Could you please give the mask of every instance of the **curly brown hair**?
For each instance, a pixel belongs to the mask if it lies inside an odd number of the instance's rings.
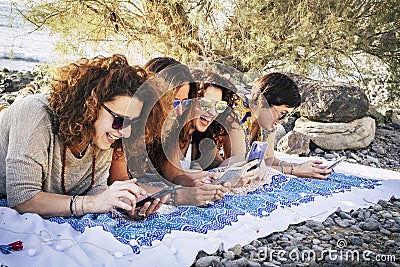
[[[137,90],[148,78],[147,72],[142,68],[138,66],[130,66],[125,56],[116,54],[110,57],[104,57],[100,56],[90,59],[83,58],[59,69],[57,75],[53,80],[51,84],[52,88],[49,98],[49,104],[53,118],[53,131],[58,134],[62,143],[67,146],[72,146],[89,142],[95,133],[94,124],[98,117],[98,112],[102,104],[106,102],[112,101],[118,96],[135,96],[144,102],[148,96],[144,93],[136,94]],[[145,112],[145,106],[141,112]]]

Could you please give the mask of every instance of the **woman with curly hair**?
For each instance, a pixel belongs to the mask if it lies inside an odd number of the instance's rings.
[[[15,103],[1,113],[0,120],[1,129],[0,136],[0,195],[6,195],[9,206],[21,213],[36,213],[44,217],[57,216],[81,216],[87,213],[106,213],[115,207],[126,210],[131,217],[143,219],[143,214],[150,213],[159,208],[159,199],[140,208],[135,208],[136,200],[147,193],[132,180],[117,182],[108,187],[107,182],[113,149],[112,147],[118,139],[129,136],[133,127],[140,127],[142,113],[151,108],[147,103],[152,99],[158,99],[160,94],[153,88],[136,91],[148,78],[145,70],[137,66],[130,66],[123,55],[115,55],[111,57],[98,57],[91,59],[82,59],[59,69],[57,77],[53,79],[52,88],[48,94],[44,93],[26,97]]]

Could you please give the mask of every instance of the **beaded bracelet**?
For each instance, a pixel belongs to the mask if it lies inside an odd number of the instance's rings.
[[[284,170],[285,170],[283,163],[281,166],[282,169],[282,173],[285,174]]]
[[[291,175],[294,175],[294,164],[291,164]]]

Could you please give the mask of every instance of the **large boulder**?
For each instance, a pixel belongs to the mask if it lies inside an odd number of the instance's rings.
[[[295,125],[294,130],[305,134],[318,146],[323,149],[333,150],[354,149],[359,149],[367,147],[373,141],[375,134],[375,120],[369,117],[365,117],[346,123],[331,123],[317,122],[309,120],[306,118],[302,117],[297,119]]]
[[[295,81],[299,88],[300,93],[304,102],[301,105],[298,110],[301,115],[313,121],[326,122],[349,122],[366,116],[369,106],[369,101],[365,93],[358,87],[342,83],[334,84],[328,84],[324,82],[311,79],[305,77],[297,74],[288,74]]]
[[[281,138],[277,145],[277,151],[282,152],[289,154],[306,155],[310,152],[309,146],[310,142],[310,139],[306,134],[298,132],[293,130],[294,131],[291,131]]]

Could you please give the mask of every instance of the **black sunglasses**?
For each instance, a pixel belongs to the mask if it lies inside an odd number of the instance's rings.
[[[128,127],[129,125],[133,125],[138,123],[143,120],[142,119],[141,117],[137,117],[130,119],[123,117],[122,117],[118,115],[108,108],[103,104],[100,105],[115,118],[112,124],[112,128],[116,130],[120,130],[124,128],[124,121],[125,123],[125,127]]]

